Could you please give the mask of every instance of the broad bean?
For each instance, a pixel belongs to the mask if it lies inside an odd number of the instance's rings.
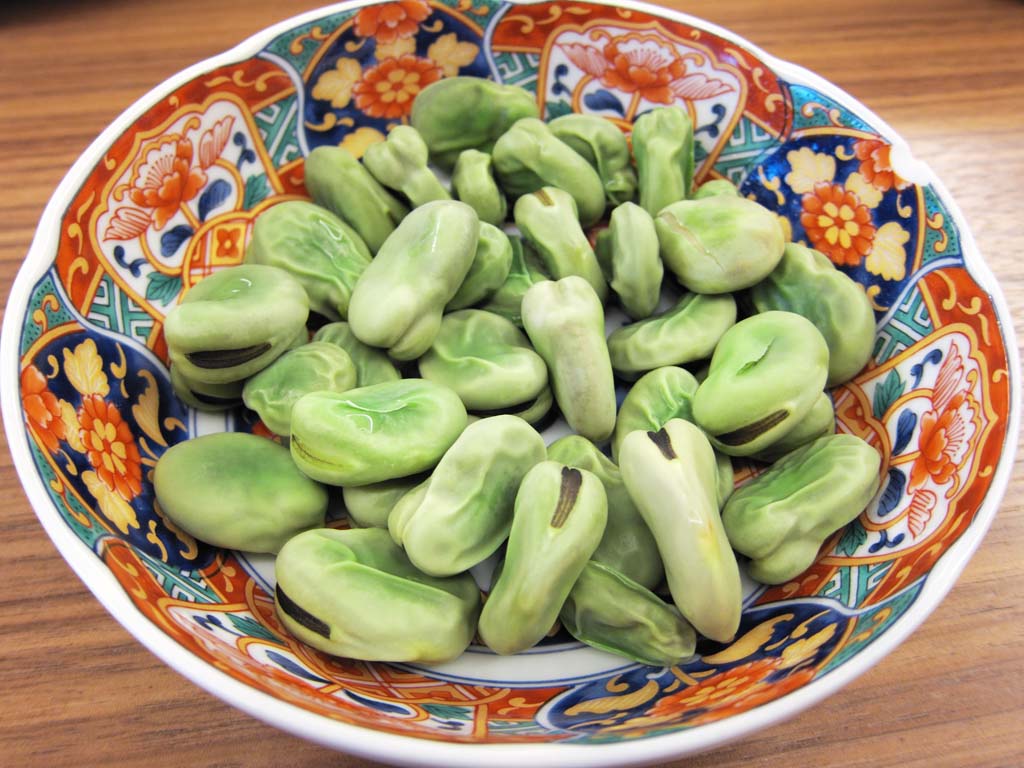
[[[544,187],[555,187],[563,190],[571,196],[575,202],[579,221],[585,227],[598,221],[605,211],[605,193],[600,177],[587,161],[554,135],[545,123],[537,119],[527,118],[518,121],[496,141],[493,152],[493,163],[499,183],[508,195],[514,198],[534,192]]]
[[[712,179],[699,186],[693,195],[693,199],[701,199],[720,195],[731,196],[739,196],[739,191],[735,185],[730,181],[726,179]]]
[[[512,247],[508,237],[501,229],[485,222],[481,222],[477,247],[469,270],[461,285],[444,310],[449,312],[473,306],[487,299],[503,285],[509,274],[512,264]]]
[[[471,149],[490,152],[496,140],[521,118],[534,118],[538,116],[537,102],[532,94],[521,88],[478,77],[457,76],[443,78],[424,88],[416,97],[410,117],[411,125],[418,130],[429,148],[431,158],[444,168],[452,168],[462,150]]]
[[[613,369],[623,378],[634,378],[643,373],[657,368],[696,361],[710,357],[723,335],[736,323],[737,306],[731,295],[704,295],[688,293],[683,295],[675,306],[666,312],[625,326],[614,331],[608,338],[608,349]]]
[[[466,412],[458,396],[447,388],[422,379],[405,379],[342,392],[316,392],[305,395],[296,402],[291,413],[291,454],[296,464],[307,476],[333,485],[363,485],[403,477],[432,469],[466,427]]]
[[[664,562],[667,582],[675,604],[683,615],[702,635],[720,642],[729,642],[739,627],[742,597],[739,569],[721,521],[717,499],[717,471],[714,453],[708,440],[698,427],[681,419],[672,419],[658,432],[633,432],[626,436],[620,450],[620,467],[626,487],[652,532]]]
[[[275,563],[275,608],[285,627],[298,639],[325,653],[369,661],[439,663],[456,658],[470,645],[480,608],[479,590],[469,574],[446,578],[429,577],[417,570],[385,531],[371,528],[351,530],[317,529],[294,537],[282,548]]]
[[[622,131],[609,120],[595,115],[575,113],[564,115],[549,122],[548,126],[553,135],[568,145],[586,160],[597,172],[602,181],[608,203],[616,205],[632,200],[636,192],[637,178],[632,166],[628,143]]]
[[[598,260],[625,312],[636,321],[654,315],[660,299],[664,268],[659,252],[659,244],[653,218],[641,207],[631,202],[624,202],[612,211],[608,228],[599,234],[596,241],[596,253]]]
[[[747,198],[725,195],[717,195],[694,200],[685,200],[665,207],[656,216],[655,223],[663,259],[666,265],[686,288],[697,293],[706,294],[728,293],[755,285],[771,273],[781,259],[785,244],[781,227],[774,213]]]
[[[594,647],[623,656],[639,663],[664,667],[673,666],[692,656],[696,646],[696,634],[674,606],[669,605],[648,589],[615,569],[595,560],[587,563],[572,589],[560,613],[562,624],[576,639]]]
[[[833,402],[827,393],[823,392],[818,395],[807,414],[791,430],[767,447],[753,454],[752,458],[762,461],[773,462],[799,447],[835,431],[835,414]]]
[[[522,328],[521,308],[522,299],[529,287],[535,283],[551,279],[549,275],[545,273],[538,259],[529,247],[519,236],[510,236],[509,240],[512,247],[512,262],[509,274],[505,281],[480,308],[500,315]]]
[[[309,310],[308,298],[302,285],[287,272],[276,267],[253,264],[245,264],[218,270],[197,284],[184,294],[180,304],[166,316],[164,331],[171,361],[188,380],[210,384],[225,384],[241,380],[261,370],[286,351],[304,329]]]
[[[587,280],[601,301],[607,297],[608,288],[595,254],[576,217],[576,205],[572,197],[562,190],[552,187],[544,187],[519,198],[514,207],[515,222],[525,239],[539,255],[551,275],[557,280],[574,274]]]
[[[581,277],[570,276],[556,282],[546,281],[533,285],[523,298],[522,312],[525,329],[536,350],[547,364],[555,399],[570,426],[579,434],[595,442],[602,442],[610,436],[615,427],[616,405],[614,381],[604,334],[604,317],[602,305],[589,283]]]
[[[222,384],[207,384],[189,379],[173,363],[169,368],[169,373],[171,384],[176,396],[190,407],[206,411],[221,411],[236,407],[242,403],[242,393],[244,381],[229,382]]]
[[[607,516],[606,496],[600,480],[585,470],[574,469],[552,461],[543,461],[532,468],[523,479],[515,498],[513,519],[504,561],[481,613],[478,629],[481,639],[499,654],[513,654],[531,647],[550,630],[572,588],[603,535]]]
[[[376,253],[387,238],[408,212],[407,207],[385,190],[366,168],[347,151],[339,147],[322,146],[314,149],[305,159],[305,184],[315,203],[330,210],[352,226],[372,252]]]
[[[654,588],[664,577],[664,569],[653,535],[634,504],[623,482],[619,468],[591,442],[577,435],[569,435],[554,442],[547,448],[547,458],[569,466],[589,471],[601,481],[606,493],[608,511],[606,528],[600,543],[592,556],[592,560],[604,564],[649,589]]]
[[[440,326],[444,308],[457,292],[470,268],[476,252],[479,234],[479,221],[471,208],[457,201],[436,201],[418,207],[407,216],[382,246],[376,257],[365,270],[353,292],[349,310],[349,324],[356,337],[367,344],[388,349],[391,356],[399,360],[413,360],[430,348]]]
[[[292,200],[272,206],[258,216],[254,225],[252,238],[245,252],[245,263],[270,265],[284,269],[301,283],[309,298],[310,308],[330,320],[346,318],[352,290],[362,272],[372,259],[372,255],[359,234],[327,209],[306,201]]]
[[[171,521],[196,538],[213,546],[263,553],[276,553],[289,539],[302,531],[323,526],[328,502],[327,490],[298,470],[289,456],[288,449],[272,441],[251,434],[227,432],[205,435],[170,446],[156,463],[153,480],[156,497],[162,511]]]
[[[305,394],[318,391],[346,392],[356,386],[357,374],[352,360],[342,348],[325,342],[311,342],[284,354],[264,369],[246,381],[242,395],[245,405],[258,414],[263,422],[273,433],[286,437],[290,434],[291,411],[296,401]]]
[[[349,486],[342,489],[346,512],[354,526],[362,528],[376,528],[387,529],[389,516],[402,497],[427,479],[421,474],[360,486]]]
[[[356,386],[361,387],[400,379],[401,375],[392,363],[385,352],[379,349],[365,344],[356,338],[347,322],[337,322],[322,326],[313,336],[312,341],[330,343],[344,350],[349,356],[355,366],[357,377]]]
[[[457,393],[469,411],[491,411],[517,409],[535,400],[548,383],[548,371],[544,361],[533,349],[526,337],[514,324],[498,315],[481,310],[468,309],[446,314],[432,346],[419,361],[420,374],[425,378],[448,387]]]
[[[655,108],[637,118],[632,128],[632,148],[636,162],[639,191],[639,204],[652,216],[657,216],[666,206],[689,197],[693,185],[694,167],[694,137],[692,121],[685,109],[674,106]]]
[[[750,297],[757,311],[783,310],[800,314],[812,322],[824,337],[829,350],[827,387],[833,387],[852,379],[870,359],[875,337],[875,318],[873,309],[862,286],[837,269],[823,253],[795,243],[789,243],[785,248],[781,261],[764,280],[751,288]]]
[[[765,472],[737,490],[725,505],[722,521],[732,546],[752,559],[749,570],[751,577],[764,583],[779,584],[792,580],[811,565],[825,539],[859,515],[877,491],[881,458],[878,451],[859,438],[848,434],[835,434],[822,437],[784,456]]]
[[[390,130],[385,141],[374,144],[368,147],[363,157],[363,164],[381,184],[402,194],[413,208],[435,200],[448,200],[452,197],[428,165],[428,148],[417,130],[409,125],[398,125]]]
[[[490,556],[507,538],[511,526],[516,493],[527,471],[545,459],[545,445],[539,434],[522,419],[506,415],[486,418],[469,425],[443,457],[426,482],[426,486],[418,505],[404,504],[392,512],[387,525],[393,539],[404,548],[412,563],[425,573],[436,576],[452,575],[469,569]]]
[[[611,445],[613,458],[618,457],[621,444],[627,435],[634,431],[659,432],[670,420],[679,418],[693,423],[692,400],[699,384],[695,376],[683,368],[671,366],[655,369],[644,375],[632,386],[621,404]],[[717,498],[720,509],[733,490],[734,478],[732,463],[729,456],[716,450],[715,455],[717,471]]]
[[[619,410],[611,447],[613,459],[618,460],[621,445],[627,434],[637,430],[658,432],[670,419],[681,418],[692,422],[692,399],[698,387],[697,379],[684,368],[670,366],[652,370],[638,379],[626,395]]]
[[[504,223],[507,212],[507,201],[504,194],[498,186],[493,174],[491,154],[468,148],[460,153],[452,174],[452,188],[456,198],[472,207],[476,212],[481,221],[499,227]]]
[[[794,313],[773,311],[754,315],[736,324],[724,334],[713,354],[707,379],[701,384],[693,398],[694,421],[706,432],[717,449],[732,456],[750,456],[769,446],[795,427],[808,413],[821,393],[827,376],[828,350],[825,340],[811,322]]]

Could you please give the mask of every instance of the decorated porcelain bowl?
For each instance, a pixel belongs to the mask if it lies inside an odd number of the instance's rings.
[[[38,517],[62,554],[108,610],[151,650],[198,685],[266,722],[329,746],[394,763],[454,766],[597,766],[651,762],[703,750],[791,715],[836,691],[890,652],[937,605],[982,539],[1007,484],[1018,430],[1020,373],[1008,310],[949,193],[885,123],[837,87],[699,19],[639,3],[403,0],[387,4],[344,3],[283,22],[224,54],[178,73],[128,109],[84,153],[55,192],[10,297],[0,351],[4,418],[15,463]],[[339,144],[357,155],[407,119],[419,89],[453,74],[489,77],[530,90],[547,119],[574,111],[602,115],[623,126],[659,104],[684,105],[696,123],[698,179],[726,178],[776,213],[790,237],[819,249],[864,288],[877,316],[873,359],[857,379],[833,391],[839,429],[867,440],[885,457],[881,491],[859,518],[826,542],[814,566],[790,583],[768,588],[747,584],[741,629],[731,644],[703,642],[691,662],[672,668],[645,667],[583,646],[560,634],[523,655],[499,657],[475,645],[457,661],[440,667],[369,663],[325,656],[291,639],[274,613],[271,561],[199,543],[165,517],[154,499],[152,469],[167,447],[195,435],[224,430],[266,431],[249,413],[199,414],[176,400],[169,383],[163,321],[183,291],[217,269],[240,262],[255,216],[278,201],[304,196],[303,159],[315,146]]]

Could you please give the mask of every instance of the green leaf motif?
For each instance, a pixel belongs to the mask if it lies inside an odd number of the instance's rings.
[[[269,190],[266,174],[261,174],[250,176],[246,181],[243,198],[243,209],[250,210],[252,207],[266,198]]]
[[[888,375],[882,383],[876,387],[873,398],[873,413],[876,418],[882,419],[894,402],[904,393],[905,383],[894,369]]]
[[[837,553],[847,556],[853,556],[856,552],[867,540],[867,533],[861,524],[859,520],[854,520],[848,525],[836,547]]]
[[[422,706],[428,713],[440,719],[453,720],[469,720],[470,717],[466,708],[457,706],[438,704],[427,704]]]
[[[175,301],[182,288],[182,281],[180,276],[168,275],[155,271],[149,274],[146,290],[145,298],[152,302],[159,302],[162,306],[167,306]]]
[[[247,636],[261,638],[271,642],[280,643],[282,639],[258,622],[250,618],[229,613],[227,616],[234,629]]]
[[[545,115],[547,120],[552,120],[565,115],[574,113],[572,107],[568,102],[561,101],[548,102],[545,106]]]

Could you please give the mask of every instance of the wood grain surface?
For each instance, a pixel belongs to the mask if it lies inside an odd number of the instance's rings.
[[[674,0],[666,3],[729,28],[778,56],[802,64],[852,93],[896,129],[937,173],[957,201],[1010,303],[1018,336],[1024,331],[1024,228],[1020,192],[1024,165],[1024,4],[1008,0],[865,0],[837,3],[814,0]],[[4,441],[0,456],[0,538],[4,551],[0,566],[0,765],[48,765],[329,766],[357,768],[372,764],[297,739],[234,710],[170,670],[125,632],[75,577],[43,532],[22,491]],[[1024,534],[1024,474],[1020,458],[994,526],[950,594],[913,636],[875,668],[812,710],[732,745],[676,764],[690,768],[750,768],[773,765],[853,767],[1019,766],[1024,764],[1024,598],[1020,587]],[[317,7],[317,2],[260,0],[65,0],[6,0],[0,10],[0,150],[5,167],[0,205],[0,307],[5,309],[10,288],[45,204],[70,165],[105,126],[148,89],[193,62],[218,53],[287,16]]]

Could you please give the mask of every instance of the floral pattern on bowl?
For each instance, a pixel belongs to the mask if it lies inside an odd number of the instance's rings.
[[[688,753],[725,737],[707,727],[727,720],[742,732],[818,699],[873,662],[909,632],[939,600],[994,515],[1016,437],[1017,363],[1007,313],[947,194],[885,125],[834,87],[699,21],[656,8],[556,1],[519,5],[488,0],[402,1],[357,7],[340,6],[285,23],[238,49],[160,87],[123,117],[73,170],[59,191],[59,230],[38,239],[12,298],[4,331],[4,381],[16,374],[21,409],[4,401],[11,446],[37,513],[63,552],[107,606],[178,668],[237,705],[302,734],[345,749],[361,738],[349,725],[442,742],[607,744],[651,739],[663,755]],[[865,288],[879,319],[873,360],[858,378],[833,392],[839,427],[871,442],[885,457],[881,491],[861,517],[826,543],[816,564],[793,583],[749,590],[740,632],[731,644],[701,643],[698,658],[680,667],[658,669],[599,658],[560,640],[484,674],[474,670],[488,655],[480,648],[459,668],[437,670],[329,658],[290,639],[278,620],[259,563],[197,542],[163,516],[152,491],[152,467],[167,447],[191,436],[230,428],[269,434],[248,413],[200,414],[176,401],[167,378],[163,319],[182,293],[214,270],[240,262],[255,216],[277,202],[304,196],[303,157],[316,146],[338,143],[358,156],[408,117],[414,95],[433,81],[458,74],[486,76],[529,89],[548,119],[575,110],[601,114],[626,128],[638,114],[658,105],[683,104],[696,124],[698,179],[727,178],[778,215],[792,238],[818,248]],[[526,753],[501,752],[494,764],[521,765]],[[385,760],[396,753],[365,745],[360,750]],[[594,765],[620,760],[621,752],[604,752]]]

